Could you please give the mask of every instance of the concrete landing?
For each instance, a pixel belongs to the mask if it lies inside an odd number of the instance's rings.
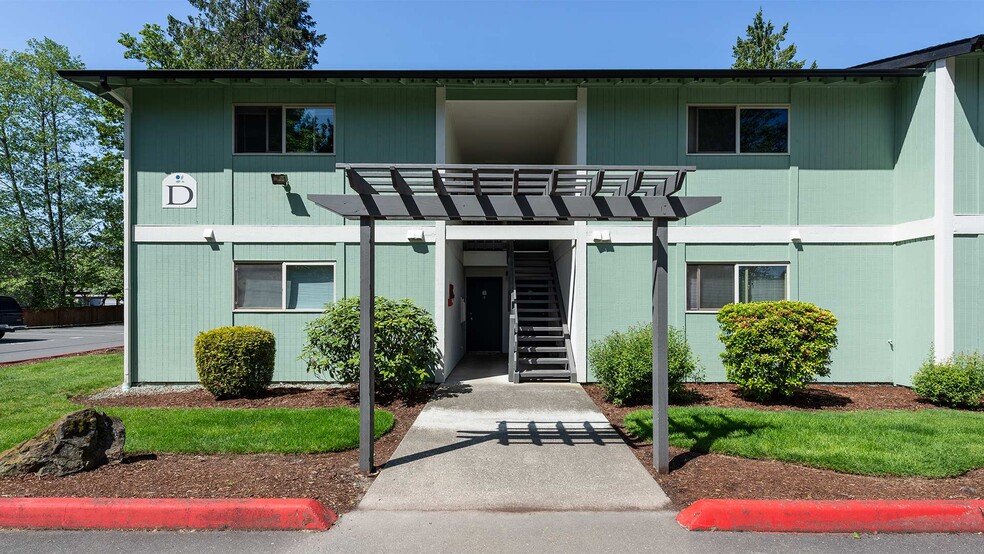
[[[511,384],[506,380],[504,356],[473,356],[461,361],[437,398],[424,409],[359,505],[359,510],[496,511],[627,511],[664,509],[670,501],[578,384],[531,383]]]

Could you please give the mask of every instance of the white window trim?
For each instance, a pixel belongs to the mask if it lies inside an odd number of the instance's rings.
[[[331,266],[333,279],[333,297],[327,302],[335,302],[337,298],[337,274],[335,261],[295,261],[250,260],[234,262],[233,283],[233,313],[322,313],[324,309],[287,309],[287,266]],[[281,293],[281,308],[240,308],[236,306],[237,280],[235,268],[240,265],[272,265],[281,264],[281,279],[280,283]]]
[[[792,110],[790,104],[749,104],[727,103],[700,103],[696,104],[687,104],[685,120],[686,133],[685,138],[686,155],[691,156],[789,156],[791,147],[790,134]],[[741,152],[740,113],[742,109],[785,109],[787,113],[787,129],[786,152],[763,153],[749,152]],[[735,130],[736,136],[734,152],[690,152],[690,118],[689,114],[691,108],[735,108]],[[695,131],[695,142],[699,143],[699,123]],[[699,111],[696,117],[699,121]]]
[[[337,156],[337,124],[338,120],[336,103],[293,103],[259,102],[257,103],[232,103],[232,152],[234,156]],[[322,108],[330,106],[335,127],[333,132],[332,151],[327,153],[311,152],[286,152],[286,109],[291,108]],[[279,106],[281,110],[281,150],[277,152],[236,152],[236,107],[258,107],[260,106],[275,107]]]
[[[785,285],[784,300],[789,300],[790,294],[790,262],[685,262],[686,270],[689,266],[714,265],[731,266],[733,271],[733,303],[739,303],[739,278],[740,268],[745,267],[782,267],[786,268],[784,283]],[[686,304],[685,309],[685,313],[690,314],[718,314],[721,308],[709,309],[691,309],[689,306],[689,291],[687,288],[689,279],[685,277],[684,282],[685,291],[684,295]]]

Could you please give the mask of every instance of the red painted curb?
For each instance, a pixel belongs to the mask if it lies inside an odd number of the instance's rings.
[[[738,531],[807,533],[814,532],[843,533],[855,532],[924,533],[984,532],[984,501],[950,500],[870,500],[821,501],[701,499],[681,511],[676,518],[679,523],[691,531]]]
[[[327,530],[338,519],[335,514],[313,499],[176,499],[124,498],[0,498],[0,527],[8,528],[81,529],[214,529],[261,530]]]

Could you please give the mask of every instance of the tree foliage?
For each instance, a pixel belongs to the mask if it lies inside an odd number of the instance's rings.
[[[198,13],[184,20],[168,15],[166,29],[157,24],[145,24],[136,37],[126,32],[118,40],[126,49],[123,57],[142,61],[151,69],[301,69],[313,67],[317,61],[317,48],[324,44],[326,35],[316,33],[314,20],[308,13],[310,3],[304,0],[188,0]]]
[[[122,239],[120,200],[122,191],[120,110],[92,96],[55,74],[56,69],[85,67],[65,47],[47,38],[29,41],[24,51],[0,51],[0,289],[28,306],[38,308],[72,305],[74,294],[116,295],[121,289]]]
[[[777,34],[771,20],[765,21],[761,7],[746,30],[746,38],[738,37],[733,50],[734,63],[731,68],[738,69],[800,69],[805,66],[806,60],[794,60],[798,49],[793,42],[784,48],[782,46],[789,28],[789,22],[785,23]],[[814,69],[818,66],[814,60],[809,69]]]

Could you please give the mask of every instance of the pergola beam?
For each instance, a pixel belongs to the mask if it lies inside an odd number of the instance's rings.
[[[720,202],[720,197],[615,196],[611,196],[479,195],[452,194],[447,196],[427,195],[325,195],[311,194],[307,198],[320,206],[350,219],[365,217],[383,220],[405,220],[524,221],[562,221],[585,220],[603,221],[668,219],[677,220],[707,208]]]

